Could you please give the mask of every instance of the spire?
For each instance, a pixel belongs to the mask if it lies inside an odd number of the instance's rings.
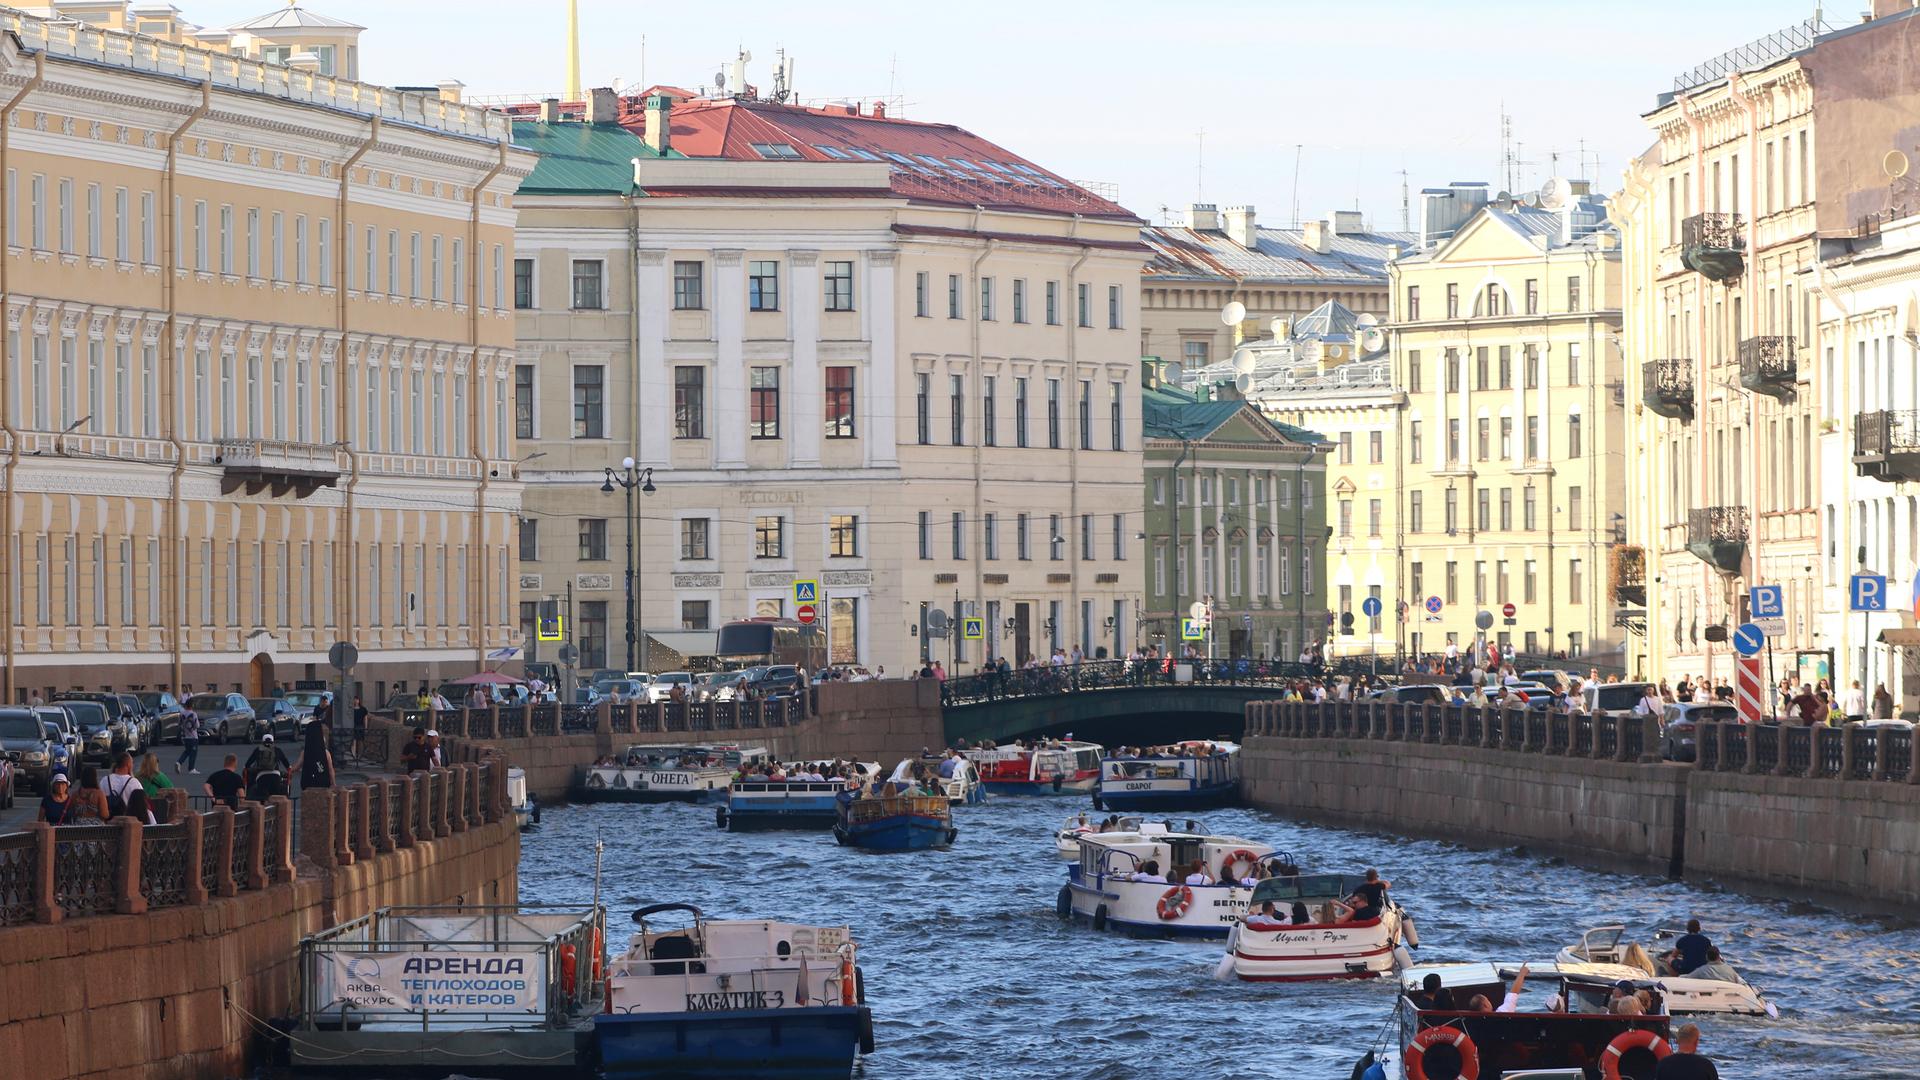
[[[567,61],[565,94],[567,101],[578,101],[583,98],[580,71],[578,0],[568,0],[567,11]]]

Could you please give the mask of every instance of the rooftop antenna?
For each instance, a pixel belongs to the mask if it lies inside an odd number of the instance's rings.
[[[567,11],[567,59],[565,89],[565,94],[568,101],[580,101],[583,97],[581,84],[579,38],[578,0],[568,0]]]
[[[1501,150],[1501,166],[1504,178],[1504,189],[1511,192],[1515,187],[1515,155],[1512,142],[1512,132],[1511,119],[1505,108],[1502,100],[1499,115]]]
[[[1292,228],[1300,228],[1298,185],[1303,149],[1303,144],[1296,144],[1296,156],[1291,195],[1291,208]]]
[[[1404,168],[1398,172],[1402,182],[1402,232],[1411,232],[1410,215],[1410,203],[1408,179],[1408,172]]]
[[[1204,201],[1204,129],[1199,129],[1196,134],[1196,202]]]

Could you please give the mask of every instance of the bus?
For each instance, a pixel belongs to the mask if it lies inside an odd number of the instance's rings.
[[[825,636],[817,626],[804,625],[792,619],[763,617],[725,623],[718,629],[716,659],[721,670],[734,670],[771,665],[794,665],[815,673],[825,666],[827,654]]]

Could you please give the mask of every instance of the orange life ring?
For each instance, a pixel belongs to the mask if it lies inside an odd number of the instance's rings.
[[[1178,885],[1167,890],[1158,901],[1156,907],[1159,918],[1164,921],[1173,921],[1183,916],[1190,908],[1193,898],[1191,887]]]
[[[572,997],[576,984],[575,979],[577,970],[576,961],[577,952],[574,945],[569,943],[560,945],[559,952],[563,992]]]
[[[1225,857],[1220,865],[1219,880],[1224,883],[1238,882],[1242,876],[1231,872],[1234,865],[1243,861],[1249,865],[1249,874],[1258,867],[1259,857],[1248,849],[1237,849]]]
[[[1403,1058],[1409,1080],[1428,1080],[1424,1065],[1424,1054],[1433,1044],[1444,1043],[1452,1045],[1460,1055],[1461,1065],[1458,1075],[1462,1080],[1473,1080],[1479,1076],[1479,1064],[1477,1047],[1464,1029],[1436,1025],[1420,1031],[1408,1047]],[[1612,1080],[1618,1080],[1617,1074]]]
[[[602,969],[604,948],[601,931],[596,927],[592,933],[591,977],[594,983],[599,983],[602,978]]]
[[[851,954],[843,954],[840,975],[843,1006],[851,1006],[857,1004],[856,998],[857,988],[854,962]]]
[[[1666,1058],[1672,1051],[1667,1041],[1656,1032],[1649,1029],[1635,1029],[1616,1036],[1606,1047],[1601,1060],[1602,1073],[1606,1080],[1621,1080],[1620,1062],[1623,1055],[1630,1050],[1643,1048],[1651,1051],[1657,1060]]]

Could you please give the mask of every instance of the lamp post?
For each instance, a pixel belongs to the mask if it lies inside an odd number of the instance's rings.
[[[618,473],[611,467],[605,468],[605,480],[601,488],[602,493],[612,494],[617,484],[624,492],[627,523],[626,536],[625,615],[626,663],[627,671],[642,670],[636,664],[636,647],[638,640],[635,540],[637,521],[633,496],[635,489],[650,496],[656,489],[652,479],[653,468],[636,468],[635,458],[625,457]]]

